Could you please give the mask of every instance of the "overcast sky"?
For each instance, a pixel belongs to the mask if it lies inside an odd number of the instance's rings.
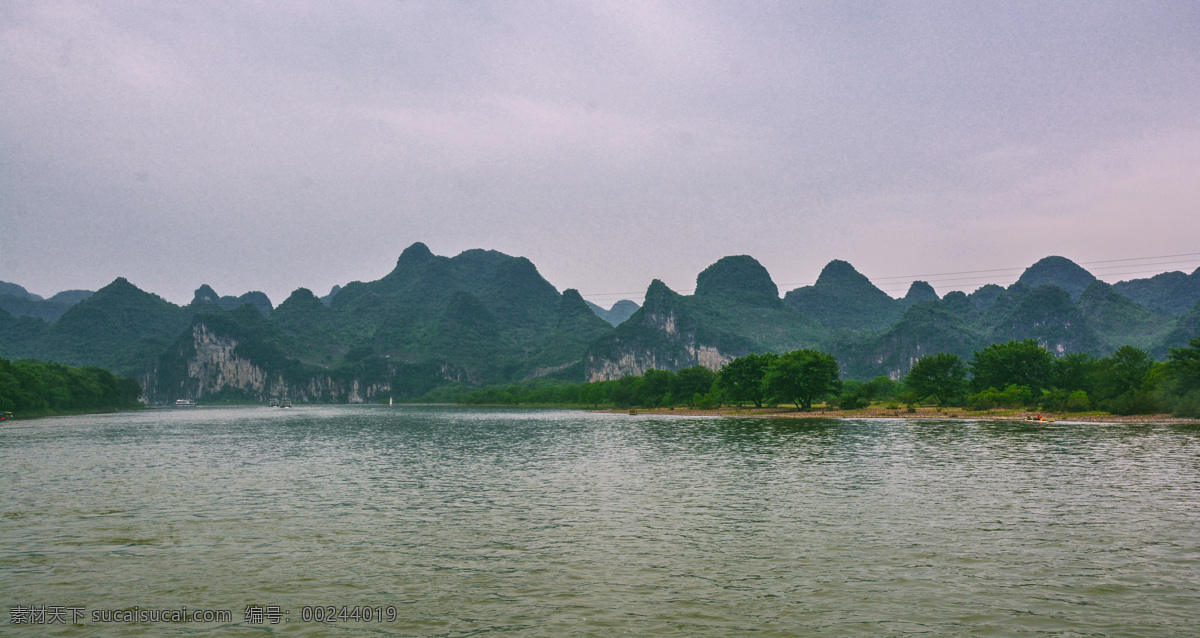
[[[813,281],[829,259],[845,259],[894,295],[903,294],[904,276],[987,269],[1014,269],[932,280],[939,293],[1013,281],[1021,268],[1051,253],[1087,262],[1200,252],[1200,2],[828,2],[227,2],[0,2],[0,277],[46,296],[67,288],[98,289],[118,276],[180,304],[203,282],[225,295],[261,289],[277,304],[302,285],[322,296],[334,284],[377,279],[390,271],[403,247],[420,240],[442,256],[477,247],[528,257],[558,289],[573,287],[606,306],[622,296],[638,300],[653,277],[687,292],[702,268],[728,254],[756,256],[784,291]],[[1132,277],[1128,261],[1088,266],[1109,281]],[[1196,268],[1200,255],[1145,266],[1146,271]]]

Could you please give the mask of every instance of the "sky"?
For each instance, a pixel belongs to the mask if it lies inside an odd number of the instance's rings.
[[[1016,280],[1022,268],[1047,255],[1068,256],[1109,281],[1200,267],[1200,8],[1197,2],[628,2],[53,2],[0,2],[0,277],[46,297],[63,289],[98,289],[120,276],[175,303],[187,303],[202,283],[227,296],[261,289],[277,304],[300,286],[323,296],[334,284],[378,279],[390,271],[403,248],[420,240],[441,256],[481,247],[529,258],[557,289],[574,288],[605,306],[623,297],[639,301],[654,277],[685,293],[703,268],[725,255],[748,254],[762,262],[782,291],[813,282],[828,260],[845,259],[895,297],[916,277],[931,281],[939,293]]]

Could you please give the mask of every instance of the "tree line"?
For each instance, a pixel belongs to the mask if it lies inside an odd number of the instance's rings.
[[[104,411],[139,407],[142,388],[136,380],[116,374],[99,367],[76,367],[27,359],[15,361],[0,358],[0,412],[12,412],[19,416],[91,411]]]
[[[840,367],[833,355],[808,348],[781,354],[752,354],[734,359],[715,372],[699,365],[673,372],[651,369],[641,375],[600,382],[573,384],[539,381],[480,389],[442,388],[427,395],[422,400],[495,405],[539,404],[653,408],[681,406],[711,408],[727,405],[764,407],[791,404],[804,411],[819,403],[842,409],[860,409],[876,403],[913,406],[923,403],[982,411],[998,408],[1023,408],[1057,412],[1103,411],[1115,414],[1173,413],[1179,416],[1200,417],[1200,335],[1183,347],[1171,350],[1167,362],[1155,362],[1146,351],[1127,345],[1102,358],[1074,352],[1059,357],[1032,339],[990,345],[974,352],[968,360],[954,353],[933,353],[914,362],[906,376],[897,379],[881,376],[869,381],[840,380]]]

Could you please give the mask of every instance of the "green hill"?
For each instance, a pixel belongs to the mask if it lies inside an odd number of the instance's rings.
[[[223,349],[223,357],[236,356],[238,365],[256,370],[239,378],[237,390],[261,399],[283,393],[325,400],[369,400],[384,393],[397,398],[418,395],[441,383],[458,382],[484,385],[549,375],[579,381],[583,375],[582,358],[589,344],[612,329],[591,311],[575,291],[559,294],[527,259],[484,250],[468,250],[454,257],[437,257],[419,242],[403,251],[394,270],[375,282],[352,282],[336,292],[327,304],[304,288],[298,289],[261,321],[271,329],[255,328],[246,316],[230,324],[227,315],[197,314],[199,324]],[[178,359],[203,355],[187,348],[186,339],[175,347],[176,360],[164,359],[161,370],[180,370]],[[213,394],[221,389],[202,385],[190,389],[182,379],[173,378],[162,387]],[[219,311],[207,290],[197,304]],[[258,377],[278,379],[273,385],[260,382]]]
[[[928,282],[917,280],[912,283],[905,296],[899,300],[899,306],[905,309],[907,309],[919,303],[932,302],[940,301],[934,288]]]
[[[1080,308],[1073,303],[1068,292],[1061,288],[1051,285],[1042,285],[1031,288],[1019,282],[1012,285],[980,319],[981,327],[985,329],[985,343],[1001,343],[1013,340],[1035,339],[1053,352],[1061,353],[1072,352],[1105,353],[1104,341],[1087,320]]]
[[[872,332],[880,332],[895,322],[903,314],[904,307],[877,287],[845,261],[833,260],[826,265],[814,285],[795,289],[787,293],[784,299],[786,304],[803,316],[813,319],[820,325],[829,330],[850,330]]]
[[[896,379],[905,374],[914,362],[924,356],[941,352],[952,352],[968,358],[982,339],[957,304],[940,301],[929,301],[912,305],[896,324],[878,336],[862,336],[832,343],[830,349],[842,364],[844,374],[850,378],[868,379],[882,374]],[[961,301],[967,303],[964,295]]]
[[[98,292],[69,291],[43,301],[16,285],[0,286],[0,298],[11,304],[68,304],[59,317],[16,316],[0,306],[0,358],[28,357],[74,365],[99,366],[143,380],[148,398],[161,402],[183,397],[255,402],[285,396],[304,401],[370,401],[417,396],[449,382],[482,385],[543,378],[573,381],[611,379],[652,369],[680,369],[700,364],[715,369],[733,358],[752,352],[781,352],[814,346],[835,354],[849,377],[900,376],[921,356],[938,352],[969,353],[991,343],[1032,338],[1059,354],[1078,351],[1105,356],[1121,345],[1134,345],[1160,357],[1200,332],[1200,300],[1192,289],[1200,274],[1171,273],[1109,286],[1066,259],[1051,256],[1034,264],[1008,289],[989,284],[968,295],[954,290],[940,300],[930,284],[916,280],[902,299],[891,298],[843,260],[829,261],[814,285],[789,291],[783,300],[767,269],[746,254],[721,258],[697,275],[695,294],[681,296],[656,279],[648,287],[644,305],[618,303],[627,314],[623,321],[609,321],[573,289],[559,293],[529,260],[489,250],[469,250],[452,257],[437,256],[419,242],[402,251],[393,270],[376,281],[352,282],[322,298],[301,287],[274,309],[262,293],[220,297],[209,285],[200,286],[191,304],[180,308],[119,278]]]
[[[1103,351],[1110,352],[1124,345],[1131,345],[1147,351],[1160,342],[1170,327],[1170,322],[1150,312],[1136,302],[1120,294],[1112,285],[1096,280],[1087,287],[1078,299],[1078,304],[1081,314],[1086,317],[1091,327],[1103,338]]]
[[[1149,278],[1118,282],[1114,287],[1116,291],[1140,304],[1148,310],[1162,317],[1176,317],[1190,311],[1200,299],[1200,267],[1188,275],[1178,271],[1162,273]]]
[[[154,358],[186,328],[190,320],[190,312],[159,297],[141,290],[123,278],[118,278],[88,298],[73,306],[47,327],[32,345],[31,357],[78,366],[100,366],[128,376],[139,376]]]
[[[91,296],[94,292],[85,290],[71,290],[59,292],[48,299],[44,299],[37,295],[28,292],[21,286],[0,281],[0,309],[5,311],[15,316],[23,316],[34,317],[48,322],[56,320],[72,306],[81,301]]]
[[[1018,280],[1019,283],[1030,288],[1035,288],[1046,285],[1055,286],[1067,292],[1073,300],[1077,300],[1082,293],[1096,278],[1089,272],[1068,259],[1060,256],[1050,256],[1040,260],[1025,270]]]
[[[263,293],[259,291],[251,291],[238,297],[228,296],[219,296],[209,285],[203,284],[195,292],[191,305],[196,307],[197,311],[210,310],[214,307],[224,310],[232,310],[244,305],[249,304],[256,308],[263,316],[267,316],[272,312],[273,308],[269,298]]]
[[[724,362],[751,352],[778,352],[816,345],[825,332],[816,322],[789,308],[777,295],[777,289],[766,270],[756,261],[744,255],[722,258],[697,276],[696,294],[690,296],[678,295],[659,280],[653,281],[647,291],[644,305],[609,335],[599,339],[589,349],[586,363],[587,377],[592,380],[614,378],[628,374],[640,374],[648,369],[676,369],[698,365],[716,368]]]

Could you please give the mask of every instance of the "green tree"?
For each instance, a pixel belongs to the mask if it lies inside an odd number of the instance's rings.
[[[763,385],[763,380],[772,364],[779,359],[778,355],[771,353],[764,354],[751,354],[735,359],[724,366],[718,375],[718,384],[728,402],[737,403],[750,402],[761,409],[765,397]]]
[[[1040,345],[1033,338],[1021,341],[1012,341],[1002,344],[993,344],[973,353],[970,365],[972,376],[972,385],[977,392],[992,388],[1002,388],[1012,385],[1028,387],[1036,398],[1041,392],[1050,387],[1053,379],[1053,370],[1054,355]]]
[[[906,379],[907,387],[921,398],[932,396],[940,407],[955,401],[967,391],[967,367],[959,355],[952,353],[939,353],[920,358],[911,368]]]
[[[844,410],[853,410],[868,407],[870,403],[870,394],[867,384],[859,381],[851,380],[847,380],[842,383],[841,394],[838,401],[838,408]]]
[[[896,382],[887,376],[878,376],[865,384],[863,389],[869,399],[882,399],[894,397],[898,390]]]
[[[1168,372],[1177,385],[1177,389],[1184,393],[1195,391],[1200,391],[1200,334],[1190,340],[1186,347],[1170,349],[1168,360]]]
[[[1140,388],[1148,375],[1154,363],[1147,352],[1132,346],[1123,346],[1099,361],[1098,380],[1098,395],[1101,401],[1110,400]]]
[[[1099,369],[1099,360],[1090,354],[1079,352],[1071,352],[1055,359],[1053,363],[1052,386],[1065,391],[1069,394],[1081,390],[1090,395],[1094,395],[1096,388],[1096,379]]]
[[[1200,418],[1200,335],[1191,339],[1186,347],[1171,349],[1166,366],[1166,378],[1162,388],[1164,403],[1175,416]]]
[[[711,392],[717,375],[714,371],[700,365],[679,370],[671,384],[671,395],[678,400],[686,400],[689,406],[695,406],[694,396],[698,394],[702,396]]]
[[[832,355],[812,349],[801,349],[784,354],[771,366],[764,378],[764,393],[780,402],[792,402],[799,409],[809,410],[813,402],[839,390],[841,386],[839,365]]]
[[[671,371],[651,369],[645,372],[642,377],[643,381],[639,389],[638,404],[647,407],[654,407],[666,404],[670,393],[671,384],[676,375]]]
[[[1151,373],[1156,365],[1148,353],[1133,346],[1123,346],[1098,362],[1096,402],[1104,409],[1117,414],[1140,414],[1157,412],[1159,408],[1154,398],[1154,385],[1151,381]]]

